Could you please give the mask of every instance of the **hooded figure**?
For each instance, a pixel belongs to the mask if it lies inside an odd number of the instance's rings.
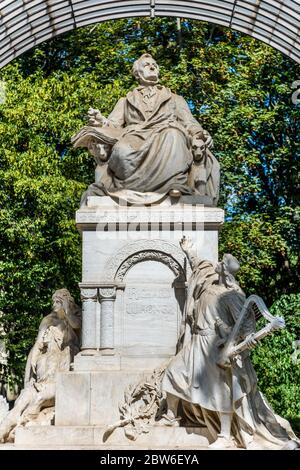
[[[231,255],[225,255],[222,262],[215,267],[208,261],[198,259],[193,252],[191,243],[183,238],[181,245],[188,257],[193,271],[189,283],[184,322],[183,334],[180,343],[180,349],[166,369],[162,384],[163,391],[167,393],[168,413],[163,417],[172,424],[176,424],[179,401],[183,415],[190,423],[197,423],[208,428],[214,442],[211,447],[232,447],[232,435],[241,447],[248,447],[254,436],[258,436],[269,443],[282,446],[290,438],[285,428],[289,424],[284,420],[276,416],[257,387],[257,378],[249,357],[249,350],[243,351],[237,359],[231,361],[231,366],[224,368],[218,365],[221,344],[224,343],[224,336],[228,336],[241,312],[246,299],[234,276],[239,268],[239,262]],[[247,321],[241,333],[243,339],[255,331],[255,322]],[[255,345],[249,339],[249,349]]]

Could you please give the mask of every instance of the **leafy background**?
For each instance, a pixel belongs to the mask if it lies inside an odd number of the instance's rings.
[[[142,53],[150,51],[161,65],[161,82],[186,99],[194,115],[214,137],[215,153],[222,167],[221,197],[220,206],[226,210],[226,222],[221,233],[220,254],[231,251],[242,263],[239,282],[247,294],[256,293],[264,298],[274,314],[285,316],[287,329],[264,340],[252,354],[261,389],[277,411],[297,425],[300,418],[300,365],[292,362],[293,340],[300,339],[299,248],[299,232],[300,224],[299,201],[300,108],[291,101],[291,84],[300,77],[300,67],[275,50],[246,36],[224,28],[195,21],[181,20],[181,30],[177,30],[176,18],[119,20],[76,30],[43,44],[22,56],[0,71],[0,79],[6,82],[6,101],[0,105],[0,228],[1,246],[0,269],[0,307],[9,359],[4,380],[21,382],[26,356],[33,342],[40,320],[51,309],[51,296],[54,290],[66,286],[79,302],[78,282],[81,276],[81,242],[74,223],[74,217],[82,192],[93,179],[93,163],[86,151],[73,151],[70,142],[71,135],[81,127],[88,107],[93,106],[108,115],[118,99],[134,86],[131,70],[133,61]]]

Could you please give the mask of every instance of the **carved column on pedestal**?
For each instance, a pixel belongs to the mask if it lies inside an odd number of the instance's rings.
[[[114,349],[114,304],[116,296],[116,287],[103,287],[99,289],[99,294],[101,306],[100,334],[100,349],[103,350],[105,349],[112,350]]]
[[[81,349],[84,350],[91,349],[95,350],[97,347],[97,324],[96,313],[98,294],[98,288],[81,288],[82,312],[82,344]]]

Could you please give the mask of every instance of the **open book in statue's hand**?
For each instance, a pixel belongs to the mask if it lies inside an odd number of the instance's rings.
[[[88,125],[82,128],[78,133],[73,136],[71,140],[75,148],[82,147],[89,147],[91,141],[95,141],[100,144],[112,146],[119,140],[124,129],[120,128],[110,127],[97,127]]]

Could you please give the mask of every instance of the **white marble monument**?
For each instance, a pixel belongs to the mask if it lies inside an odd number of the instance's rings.
[[[251,436],[261,430],[261,417],[249,418],[263,410],[269,425],[265,430],[267,447],[279,446],[295,436],[267,405],[249,404],[251,400],[264,400],[256,388],[256,378],[247,353],[256,342],[275,328],[283,326],[278,318],[255,336],[255,318],[251,324],[251,329],[235,335],[239,316],[253,317],[252,310],[245,301],[244,296],[234,278],[238,262],[228,255],[218,265],[218,235],[224,219],[223,210],[217,208],[219,189],[219,165],[212,152],[212,138],[193,117],[185,100],[158,83],[159,67],[149,54],[145,54],[133,65],[133,73],[140,85],[119,101],[107,119],[97,110],[90,108],[87,123],[73,138],[74,147],[86,147],[93,156],[96,164],[95,181],[84,194],[76,218],[77,227],[82,236],[82,279],[80,283],[82,306],[81,347],[70,368],[58,371],[55,376],[55,426],[22,426],[15,429],[15,441],[18,446],[73,446],[167,448],[206,448],[216,440],[215,446],[231,447],[237,444],[247,447],[251,439],[239,438],[243,432]],[[193,255],[189,254],[187,238],[194,240]],[[232,302],[222,303],[223,294],[232,298]],[[243,362],[244,366],[237,370],[235,365]],[[274,428],[280,430],[274,439]],[[189,419],[183,422],[184,411]],[[223,356],[219,349],[224,344]]]

